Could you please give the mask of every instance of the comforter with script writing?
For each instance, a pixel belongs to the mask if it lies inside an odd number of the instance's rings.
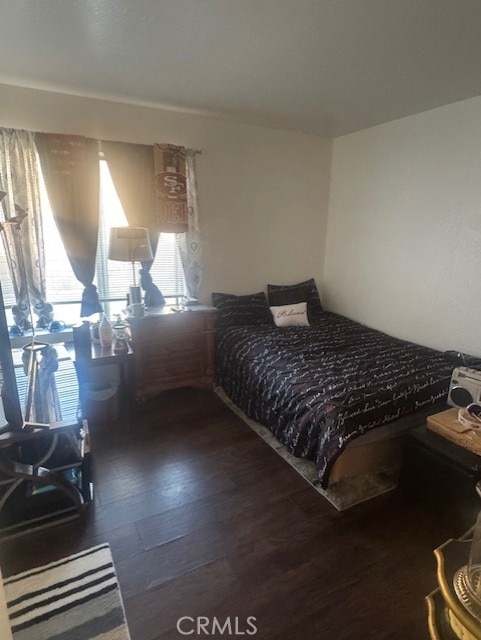
[[[325,311],[319,324],[307,327],[241,326],[218,330],[216,352],[217,380],[230,398],[251,418],[268,427],[293,455],[315,461],[322,487],[327,487],[331,467],[350,441],[370,430],[445,401],[453,367],[440,352],[392,337],[336,314]]]

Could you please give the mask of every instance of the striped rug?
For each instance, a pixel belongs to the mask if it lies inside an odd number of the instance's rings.
[[[129,640],[130,636],[109,545],[103,544],[63,559],[4,580],[4,586],[9,616],[14,640]]]

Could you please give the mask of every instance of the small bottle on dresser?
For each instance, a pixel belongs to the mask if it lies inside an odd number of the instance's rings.
[[[110,347],[112,343],[113,331],[112,327],[104,312],[99,327],[99,331],[100,345],[103,347]]]

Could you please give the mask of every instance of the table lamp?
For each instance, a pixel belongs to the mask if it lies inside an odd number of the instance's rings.
[[[153,256],[150,244],[149,233],[147,228],[139,227],[112,227],[110,231],[108,255],[108,259],[117,261],[132,262],[133,286],[129,286],[129,305],[141,304],[141,287],[137,285],[136,281],[135,262],[147,262],[153,260]]]

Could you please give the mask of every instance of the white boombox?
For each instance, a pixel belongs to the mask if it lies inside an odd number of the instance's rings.
[[[447,403],[452,406],[465,407],[472,403],[477,403],[481,404],[481,371],[464,367],[456,367],[453,372],[450,383]]]

